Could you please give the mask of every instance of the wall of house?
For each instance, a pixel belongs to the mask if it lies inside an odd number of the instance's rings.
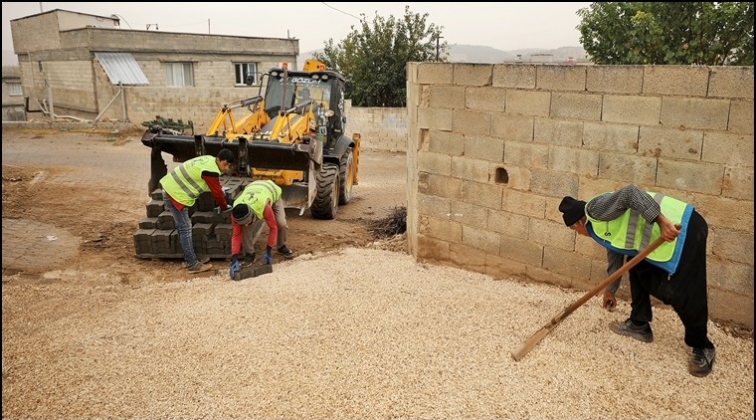
[[[418,260],[430,260],[496,276],[522,276],[538,282],[589,290],[606,277],[605,251],[590,239],[579,236],[564,226],[557,204],[565,194],[585,200],[630,183],[693,203],[708,222],[710,230],[707,261],[712,319],[735,321],[753,327],[754,255],[754,228],[753,67],[627,66],[581,66],[412,63],[408,67],[408,235],[411,252]]]
[[[19,58],[24,91],[29,96],[32,109],[53,105],[55,114],[93,120],[98,116],[107,120],[130,120],[138,123],[147,118],[171,113],[178,107],[175,118],[192,119],[199,123],[210,123],[222,105],[257,94],[257,87],[235,86],[234,63],[258,63],[258,72],[264,72],[282,62],[296,63],[298,40],[285,38],[268,38],[176,33],[157,31],[127,30],[93,26],[76,28],[77,24],[95,17],[62,11],[54,11],[12,21],[14,48]],[[149,80],[149,86],[114,86],[94,56],[94,52],[121,52],[131,53]],[[189,62],[193,65],[193,87],[166,87],[166,63]],[[178,102],[167,107],[165,97],[177,98]],[[129,102],[130,97],[146,102]],[[130,115],[131,107],[137,114]]]
[[[24,102],[23,96],[13,95],[10,94],[10,84],[21,84],[20,73],[20,69],[16,66],[2,66],[2,121],[25,121]]]
[[[53,50],[60,47],[60,42],[58,17],[58,13],[44,13],[25,18],[10,21],[14,51],[18,54],[20,54],[30,51],[38,51]]]

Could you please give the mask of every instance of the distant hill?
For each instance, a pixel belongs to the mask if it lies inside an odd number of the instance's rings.
[[[492,63],[514,62],[518,61],[525,62],[561,62],[569,60],[571,58],[575,61],[586,61],[587,54],[581,46],[568,46],[555,49],[523,49],[508,51],[499,50],[488,46],[472,45],[462,45],[458,44],[448,46],[449,62],[470,63]],[[322,51],[322,49],[302,53],[297,57],[300,67],[306,59],[311,58],[313,53]]]

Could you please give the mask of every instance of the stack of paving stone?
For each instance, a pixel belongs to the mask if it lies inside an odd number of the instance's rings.
[[[161,188],[151,192],[150,199],[146,206],[146,217],[139,222],[138,228],[133,236],[136,254],[137,258],[184,258],[174,220],[169,210],[165,207]],[[232,229],[230,212],[216,214],[214,210],[217,205],[210,192],[203,192],[189,211],[192,222],[192,233],[194,249],[196,254],[213,258],[225,258],[230,257],[230,252]],[[222,176],[221,181],[227,201],[230,204],[252,180],[248,178]]]

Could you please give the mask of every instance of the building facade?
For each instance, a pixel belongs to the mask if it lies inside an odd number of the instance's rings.
[[[2,66],[2,121],[22,121],[26,120],[24,109],[24,100],[21,80],[20,69],[16,66]]]
[[[169,118],[195,119],[199,123],[210,123],[222,104],[257,95],[260,88],[260,74],[283,62],[295,64],[299,48],[298,39],[175,33],[158,31],[122,29],[118,18],[92,15],[58,9],[10,21],[15,50],[19,60],[21,85],[25,96],[29,96],[29,110],[39,110],[51,116],[98,121],[116,120],[137,123],[159,115]]]

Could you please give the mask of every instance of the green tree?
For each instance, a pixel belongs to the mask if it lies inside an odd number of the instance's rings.
[[[323,62],[327,67],[338,71],[351,81],[353,87],[350,97],[354,106],[406,107],[406,63],[412,62],[436,61],[437,54],[440,61],[445,61],[448,44],[439,42],[443,28],[427,21],[428,13],[422,15],[411,12],[409,6],[405,6],[405,14],[402,20],[396,19],[393,15],[386,19],[376,14],[371,24],[362,13],[358,27],[352,26],[351,31],[344,40],[335,45],[332,38],[326,42],[322,53],[314,53],[312,57]]]
[[[754,66],[754,2],[594,2],[588,7],[578,10],[577,14],[582,20],[576,28],[581,32],[580,42],[595,64],[714,65]]]

